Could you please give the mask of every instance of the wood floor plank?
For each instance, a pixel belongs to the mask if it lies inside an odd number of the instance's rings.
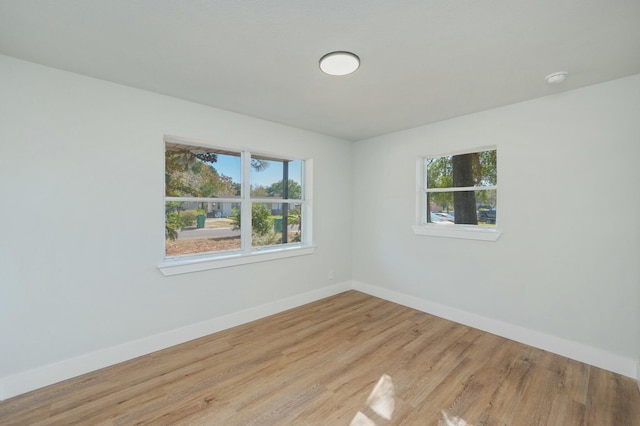
[[[549,419],[553,419],[557,424],[564,425],[579,425],[586,424],[585,419],[585,405],[578,402],[565,395],[560,395],[553,401],[549,415]]]
[[[348,292],[204,337],[0,402],[0,425],[14,425],[349,425],[356,416],[378,425],[446,425],[444,415],[477,425],[609,425],[640,426],[640,394],[634,380],[535,348],[354,291]],[[378,394],[381,381],[385,382],[384,393]]]

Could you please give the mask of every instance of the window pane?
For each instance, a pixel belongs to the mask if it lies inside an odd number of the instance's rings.
[[[251,180],[251,197],[260,198],[295,199],[302,199],[302,160],[296,160],[290,161],[269,159],[255,156],[252,157],[250,178]],[[287,181],[287,185],[282,184]]]
[[[425,162],[426,178],[427,188],[448,188],[453,187],[453,173],[452,156],[443,156],[439,157],[426,158]]]
[[[430,157],[425,160],[426,178],[427,188],[448,188],[457,187],[490,186],[497,185],[497,159],[496,150],[484,151],[450,156]]]
[[[239,153],[217,151],[211,149],[179,144],[165,143],[165,196],[182,197],[201,197],[205,198],[216,197],[240,197],[241,158]]]
[[[496,204],[497,190],[476,190],[477,191],[441,192],[427,193],[427,210],[426,215],[428,223],[453,223],[492,226],[496,225]]]
[[[166,256],[176,256],[212,252],[219,252],[240,249],[240,231],[237,225],[237,212],[239,208],[239,203],[183,202],[165,202],[165,244]]]
[[[301,242],[302,238],[301,231],[302,224],[301,205],[290,203],[252,203],[252,246],[266,246]]]

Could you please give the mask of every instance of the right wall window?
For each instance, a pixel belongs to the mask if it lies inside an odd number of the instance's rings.
[[[427,229],[436,227],[465,229],[464,235],[473,234],[475,230],[483,234],[490,230],[495,231],[497,224],[497,148],[483,148],[449,155],[428,156],[421,158],[419,168],[421,176],[419,226]],[[476,239],[497,239],[497,235],[494,237],[460,237]],[[464,234],[454,231],[449,235],[437,235],[444,236],[458,236]],[[428,231],[415,233],[431,235]]]

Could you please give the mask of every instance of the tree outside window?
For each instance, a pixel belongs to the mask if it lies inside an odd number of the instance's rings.
[[[425,203],[423,211],[425,215],[424,223],[451,223],[465,225],[496,226],[497,192],[497,149],[490,149],[458,154],[433,157],[427,157],[424,164],[425,176]]]

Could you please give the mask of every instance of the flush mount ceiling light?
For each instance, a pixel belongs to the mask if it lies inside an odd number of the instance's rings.
[[[344,51],[337,51],[326,54],[319,61],[320,68],[323,72],[330,75],[341,76],[350,74],[354,72],[359,68],[360,62],[359,57],[352,53]]]
[[[557,72],[550,74],[545,77],[546,81],[550,84],[558,84],[563,82],[566,78],[569,72],[563,71],[559,72]]]

